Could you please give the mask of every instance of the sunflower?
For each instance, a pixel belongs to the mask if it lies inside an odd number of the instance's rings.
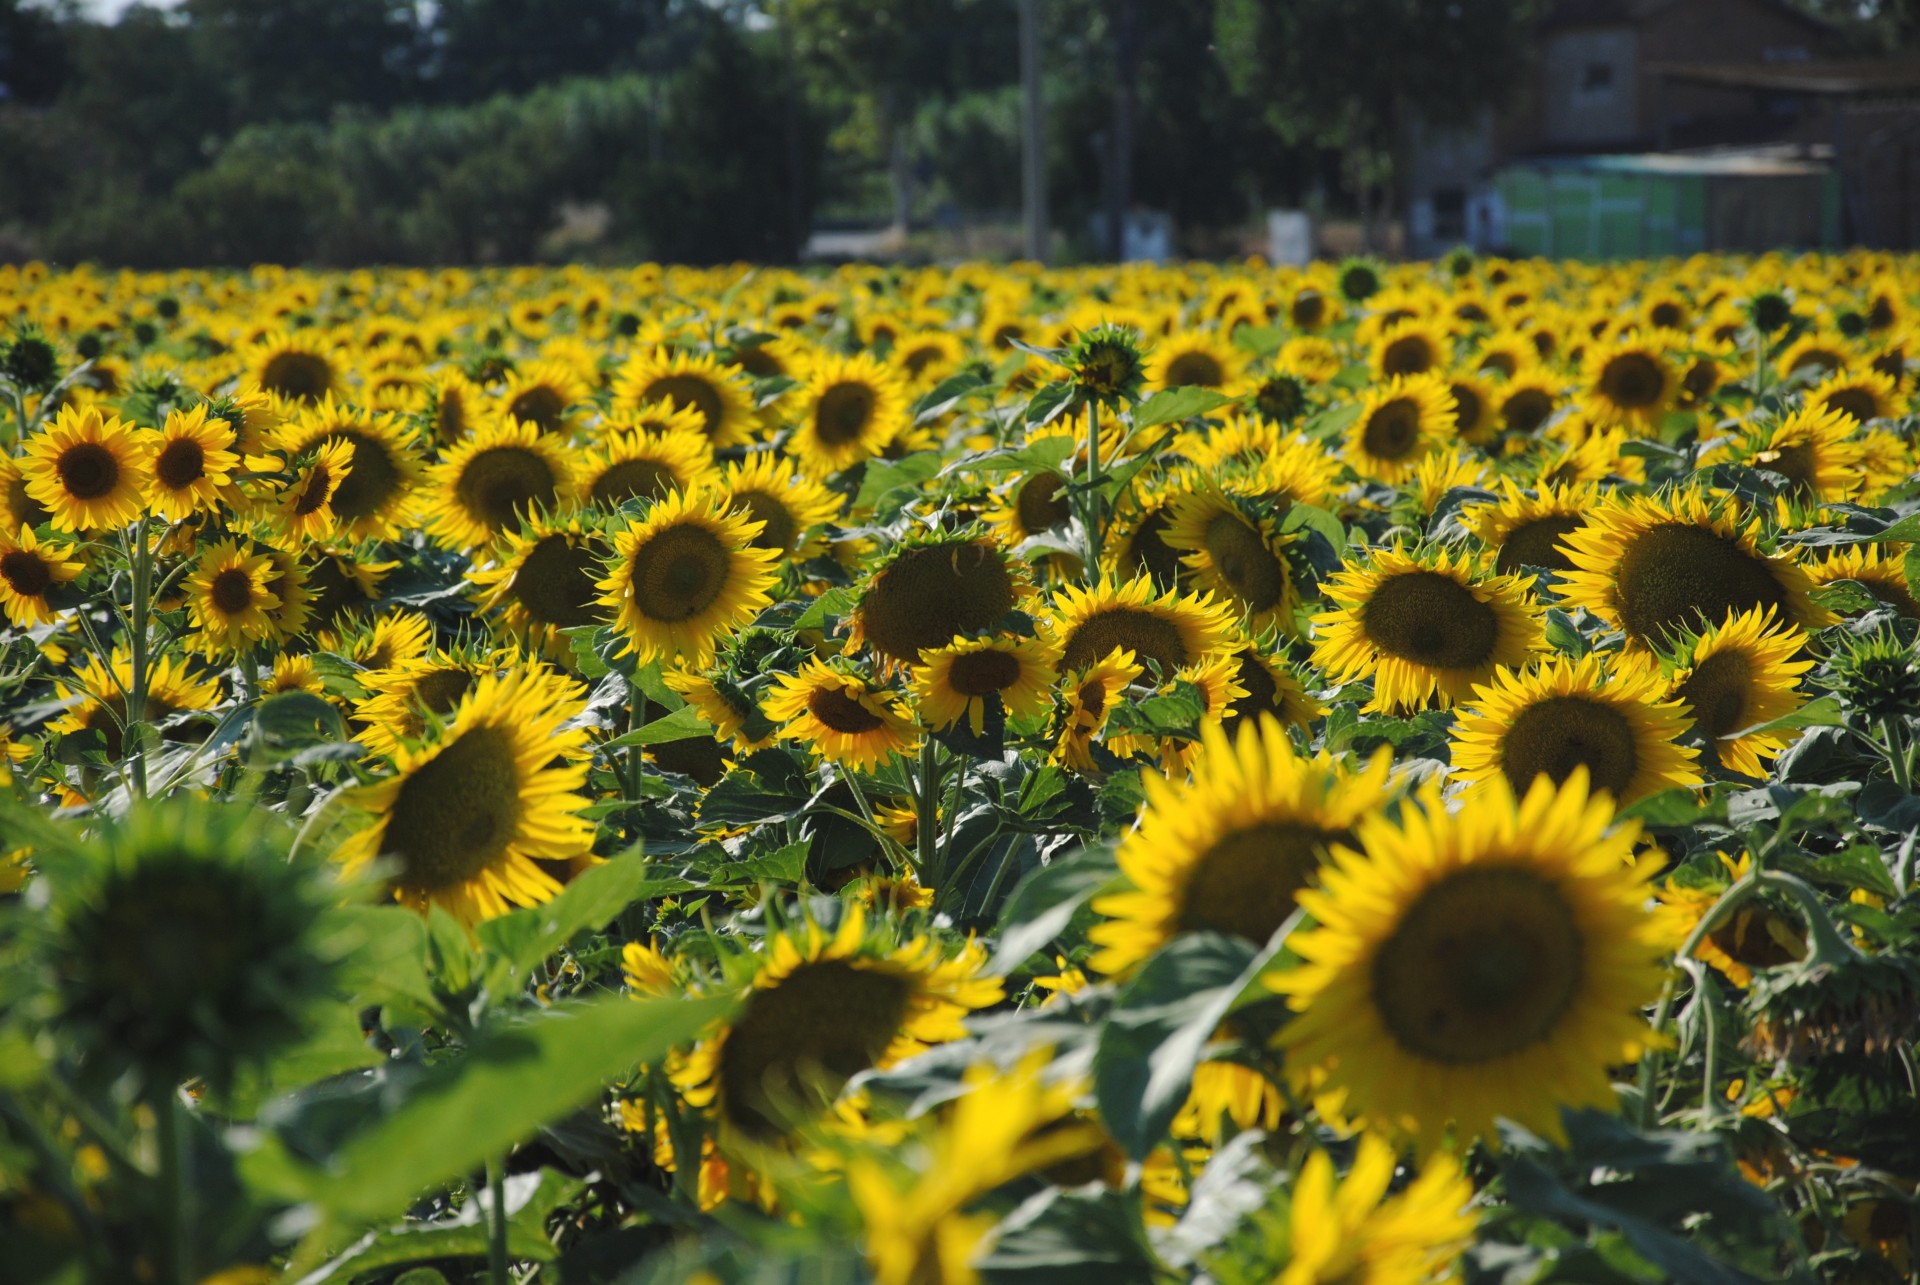
[[[1783,382],[1800,375],[1819,380],[1848,368],[1852,355],[1846,339],[1837,333],[1814,332],[1797,338],[1781,353],[1775,366]]]
[[[1590,512],[1588,522],[1560,542],[1574,568],[1565,574],[1559,589],[1568,605],[1584,606],[1624,632],[1635,646],[1657,648],[1678,630],[1717,624],[1744,610],[1771,607],[1805,630],[1831,624],[1834,618],[1810,599],[1812,581],[1792,556],[1765,554],[1758,545],[1759,519],[1742,526],[1737,502],[1729,497],[1711,498],[1696,487],[1661,497],[1608,498]]]
[[[879,453],[908,426],[911,395],[905,382],[893,368],[865,352],[851,357],[825,354],[809,362],[802,375],[795,429],[786,447],[809,474],[825,477]]]
[[[1583,405],[1600,427],[1623,426],[1638,434],[1649,433],[1672,406],[1680,391],[1679,373],[1669,362],[1662,348],[1631,338],[1612,343],[1593,345],[1584,360]]]
[[[22,525],[15,536],[0,528],[0,609],[14,626],[24,629],[33,625],[52,622],[56,613],[47,596],[77,578],[84,569],[84,563],[73,559],[75,547],[51,541],[39,541],[30,527]]]
[[[1744,989],[1751,984],[1756,969],[1777,968],[1803,959],[1808,951],[1805,931],[1798,920],[1761,897],[1747,897],[1712,929],[1694,950],[1693,957],[1711,965],[1735,986]],[[1683,885],[1671,879],[1659,894],[1660,904],[1674,917],[1676,938],[1681,942],[1716,905],[1732,882],[1750,873],[1751,855],[1744,852],[1737,861],[1723,853],[1718,855],[1725,876],[1699,885]]]
[[[1443,367],[1447,362],[1451,346],[1445,331],[1435,323],[1409,318],[1383,329],[1373,341],[1370,362],[1377,378],[1383,380],[1423,375]]]
[[[434,633],[432,620],[420,612],[403,608],[386,612],[369,623],[357,622],[342,636],[330,632],[320,635],[319,641],[323,649],[344,655],[365,670],[380,670],[399,664],[410,658],[424,658],[432,648]]]
[[[905,540],[883,559],[860,588],[850,627],[853,645],[870,645],[886,663],[911,666],[917,663],[922,652],[945,646],[955,637],[991,631],[1021,605],[1028,587],[1023,575],[998,543],[974,531]]]
[[[1288,1211],[1287,1264],[1274,1285],[1416,1285],[1455,1278],[1454,1266],[1473,1238],[1480,1217],[1471,1207],[1474,1189],[1451,1156],[1430,1156],[1416,1179],[1389,1197],[1397,1158],[1393,1147],[1375,1134],[1362,1135],[1351,1170],[1336,1188],[1330,1153],[1317,1149],[1305,1160],[1294,1183]]]
[[[1562,784],[1578,769],[1584,770],[1594,792],[1608,792],[1621,807],[1666,788],[1701,785],[1695,762],[1697,751],[1677,743],[1692,727],[1682,704],[1666,697],[1657,678],[1630,664],[1609,674],[1596,654],[1577,659],[1555,656],[1530,672],[1500,671],[1489,684],[1476,687],[1474,700],[1462,705],[1450,737],[1454,776],[1471,784],[1503,779],[1515,792],[1525,791],[1540,774]]]
[[[273,639],[281,643],[288,643],[306,632],[313,610],[308,575],[293,552],[268,547],[262,547],[270,562],[270,573],[265,590],[278,600],[277,605],[267,611]]]
[[[693,491],[710,477],[713,467],[712,444],[700,433],[682,430],[659,433],[640,431],[609,431],[581,463],[579,491],[582,501],[593,508],[611,512],[632,499],[659,500],[673,493]]]
[[[794,462],[762,451],[729,465],[716,486],[725,508],[743,511],[763,528],[752,543],[795,562],[817,555],[825,546],[825,537],[817,532],[839,518],[844,499],[800,471]]]
[[[561,889],[537,862],[563,861],[590,850],[594,828],[577,815],[586,805],[585,732],[564,726],[583,706],[555,700],[554,683],[530,671],[484,677],[461,699],[450,722],[417,747],[403,746],[393,755],[393,776],[353,791],[349,800],[374,817],[373,822],[344,841],[335,855],[351,876],[377,860],[392,863],[391,887],[397,901],[423,913],[436,904],[467,925],[504,914],[513,907],[544,903]]]
[[[1116,855],[1128,889],[1096,899],[1092,908],[1107,920],[1089,932],[1099,949],[1090,966],[1111,976],[1130,972],[1177,934],[1211,930],[1263,946],[1295,908],[1297,894],[1314,881],[1332,843],[1352,841],[1355,824],[1389,800],[1390,753],[1379,753],[1363,770],[1352,772],[1324,754],[1310,760],[1298,758],[1278,720],[1242,725],[1232,741],[1220,727],[1204,727],[1190,782],[1150,773],[1144,779],[1146,803],[1138,823],[1123,840]]]
[[[486,407],[486,393],[482,388],[457,372],[448,372],[438,377],[428,389],[424,411],[434,443],[451,444],[467,436],[478,424]]]
[[[642,664],[657,658],[684,658],[703,663],[718,641],[751,620],[769,601],[779,555],[752,545],[762,525],[735,513],[726,512],[712,493],[675,494],[657,502],[618,533],[607,576],[598,582],[600,604],[616,612],[615,625],[626,637],[625,652],[637,653]]]
[[[284,458],[299,459],[320,447],[343,441],[353,447],[348,471],[335,490],[330,503],[348,539],[388,539],[398,533],[406,501],[420,471],[419,452],[411,434],[390,417],[369,415],[326,400],[302,412],[276,434],[275,451]]]
[[[1145,370],[1146,385],[1151,391],[1186,386],[1221,389],[1239,380],[1245,370],[1246,356],[1223,337],[1208,331],[1181,330],[1159,340],[1148,357]]]
[[[534,426],[542,434],[563,433],[573,425],[572,408],[589,400],[592,389],[570,365],[555,361],[541,361],[525,369],[510,372],[498,395],[500,418]]]
[[[781,738],[805,741],[828,761],[871,772],[893,755],[907,753],[918,743],[919,735],[896,695],[860,676],[836,669],[816,658],[810,658],[797,674],[782,677],[762,699],[761,708],[766,717],[780,726]]]
[[[701,430],[714,448],[747,444],[751,439],[756,414],[752,394],[741,371],[722,366],[712,354],[693,355],[656,346],[650,351],[631,357],[618,373],[613,388],[613,406],[620,410],[637,411],[650,404],[665,402],[698,410],[702,416]]]
[[[1008,545],[1016,547],[1031,537],[1046,532],[1064,530],[1072,520],[1072,509],[1066,495],[1068,480],[1061,474],[1051,469],[1042,469],[1020,477],[1009,489],[995,494],[983,518],[1001,533]]]
[[[394,665],[362,674],[358,685],[368,694],[354,703],[352,717],[358,728],[355,738],[373,753],[388,757],[398,752],[404,744],[420,740],[430,729],[430,721],[444,721],[482,678],[496,668],[486,658],[464,649],[453,653],[435,648],[428,656],[407,658]],[[530,678],[554,681],[556,699],[577,698],[578,693],[567,690],[567,682],[542,669],[528,669]]]
[[[916,387],[931,388],[958,368],[966,355],[965,345],[958,337],[943,330],[918,330],[898,337],[889,350],[889,358]]]
[[[1181,489],[1171,482],[1160,482],[1149,487],[1138,486],[1128,491],[1128,503],[1113,518],[1113,533],[1108,546],[1108,558],[1113,572],[1128,578],[1146,576],[1157,590],[1171,591],[1180,585],[1184,572],[1179,553],[1165,544],[1163,537]]]
[[[345,369],[337,352],[310,332],[274,331],[244,349],[237,357],[243,371],[243,385],[297,402],[318,403],[346,391]]]
[[[183,521],[195,513],[219,509],[234,472],[240,468],[240,458],[233,449],[236,435],[226,421],[208,416],[208,405],[203,403],[185,411],[170,411],[153,445],[152,476],[146,497],[153,512],[170,521]]]
[[[1502,431],[1523,437],[1533,437],[1546,426],[1560,406],[1561,382],[1548,371],[1534,363],[1527,363],[1493,389],[1492,417]]]
[[[0,529],[11,530],[21,526],[36,528],[51,521],[51,511],[28,493],[26,479],[16,458],[0,454]]]
[[[1862,444],[1854,437],[1859,423],[1844,411],[1819,407],[1810,402],[1770,428],[1759,426],[1749,430],[1735,451],[1748,465],[1783,476],[1798,496],[1822,503],[1852,499],[1865,483],[1861,467],[1863,456]]]
[[[104,417],[96,407],[79,408],[63,405],[53,425],[28,439],[20,466],[27,494],[46,508],[53,529],[70,532],[122,528],[140,516],[152,477],[152,443],[136,427],[116,417]]]
[[[236,540],[223,540],[204,549],[185,585],[190,618],[200,631],[200,645],[210,655],[238,652],[274,635],[271,613],[281,602],[268,586],[276,574],[272,560],[266,553],[245,551]]]
[[[1270,979],[1298,1012],[1278,1037],[1294,1065],[1324,1070],[1326,1090],[1345,1093],[1344,1108],[1364,1130],[1414,1139],[1424,1153],[1440,1149],[1451,1130],[1456,1147],[1493,1136],[1495,1117],[1509,1118],[1544,1137],[1562,1141],[1561,1107],[1608,1107],[1615,1101],[1608,1068],[1634,1056],[1649,1036],[1640,1010],[1662,989],[1668,930],[1644,908],[1654,864],[1632,862],[1638,823],[1614,827],[1611,801],[1590,794],[1584,772],[1561,784],[1537,779],[1518,804],[1502,777],[1454,813],[1431,783],[1393,821],[1378,812],[1358,820],[1356,848],[1339,847],[1300,901],[1319,926],[1289,942],[1306,964]]]
[[[506,534],[496,566],[468,571],[469,582],[486,592],[483,609],[501,612],[507,632],[549,652],[560,644],[562,630],[607,623],[612,615],[601,602],[596,580],[612,549],[598,532],[585,527],[577,516],[564,519],[542,518]]]
[[[1868,368],[1856,372],[1838,371],[1806,391],[1805,404],[1809,407],[1840,412],[1862,425],[1878,419],[1898,418],[1908,412],[1910,401],[1901,391],[1897,381],[1879,371]]]
[[[773,935],[757,962],[738,1013],[669,1069],[688,1104],[714,1110],[727,1142],[765,1143],[780,1139],[797,1116],[821,1111],[849,1078],[963,1037],[966,1014],[999,1001],[1004,991],[999,979],[983,975],[986,951],[971,940],[956,952],[937,938],[922,935],[900,942],[886,926],[870,929],[863,909],[847,904],[836,930],[828,932],[812,919]]]
[[[295,692],[303,692],[324,698],[328,692],[311,656],[283,653],[274,657],[270,674],[262,686],[262,695],[267,697]]]
[[[68,679],[56,683],[56,697],[68,706],[64,713],[47,724],[47,730],[64,736],[91,731],[102,734],[107,759],[117,762],[121,757],[133,678],[132,655],[117,645],[105,663],[97,656],[88,656]],[[162,654],[151,663],[142,721],[153,725],[182,712],[211,710],[222,698],[217,678],[198,678],[172,655]]]
[[[1152,581],[1143,575],[1122,583],[1104,579],[1090,588],[1066,586],[1057,593],[1048,616],[1049,627],[1061,648],[1061,671],[1081,672],[1119,649],[1133,652],[1137,664],[1153,663],[1165,675],[1228,646],[1236,633],[1227,607],[1208,594],[1198,596],[1170,590],[1156,595]]]
[[[1222,718],[1223,728],[1232,735],[1242,724],[1258,720],[1262,715],[1271,715],[1287,727],[1305,729],[1314,720],[1325,715],[1325,708],[1306,691],[1300,679],[1282,657],[1269,655],[1262,648],[1267,644],[1243,641],[1230,648],[1225,654],[1235,665],[1231,681],[1244,694],[1230,701]]]
[[[554,510],[571,496],[573,484],[564,446],[544,436],[534,424],[504,418],[481,430],[446,453],[430,471],[420,514],[440,538],[454,548],[471,550],[486,545],[529,518]]]
[[[1297,603],[1292,571],[1283,551],[1290,539],[1276,535],[1273,520],[1249,513],[1246,505],[1224,490],[1211,486],[1176,497],[1163,539],[1168,546],[1186,553],[1182,559],[1197,587],[1234,605],[1252,632],[1274,625],[1289,633],[1295,632],[1294,609]]]
[[[1451,387],[1436,374],[1394,379],[1369,390],[1348,434],[1346,459],[1363,476],[1391,483],[1402,481],[1427,452],[1453,435],[1456,425]]]
[[[1072,674],[1063,674],[1062,695],[1054,755],[1063,765],[1080,772],[1094,772],[1099,766],[1092,754],[1093,741],[1102,733],[1114,709],[1128,688],[1142,677],[1142,669],[1131,650],[1116,648],[1096,663]]]
[[[1497,501],[1473,506],[1462,512],[1462,520],[1495,556],[1494,570],[1501,574],[1516,574],[1529,566],[1557,571],[1572,570],[1572,563],[1558,545],[1563,538],[1584,526],[1587,513],[1599,502],[1598,488],[1590,484],[1557,485],[1545,481],[1531,494],[1520,489],[1510,478],[1502,479],[1503,497]]]
[[[1345,567],[1323,586],[1324,597],[1337,608],[1313,616],[1314,662],[1336,683],[1370,677],[1374,688],[1368,711],[1403,712],[1431,702],[1443,708],[1468,698],[1475,684],[1488,681],[1499,667],[1517,668],[1545,644],[1541,612],[1518,577],[1478,571],[1465,557],[1451,559],[1444,553],[1420,555],[1397,548],[1377,550],[1366,563]]]
[[[1828,551],[1825,560],[1809,564],[1806,569],[1814,586],[1825,586],[1840,580],[1857,581],[1879,602],[1907,619],[1920,620],[1920,601],[1916,599],[1903,567],[1903,558],[1889,554],[1886,547],[1878,544],[1858,544]]]
[[[1483,447],[1495,439],[1503,423],[1498,410],[1499,392],[1489,380],[1476,373],[1454,373],[1447,381],[1456,423],[1456,433],[1461,440],[1470,444]]]
[[[1809,640],[1802,630],[1777,622],[1769,611],[1755,609],[1735,616],[1679,643],[1666,693],[1687,709],[1696,729],[1727,769],[1751,777],[1766,778],[1766,763],[1779,755],[1793,739],[1793,733],[1748,731],[1792,713],[1803,704],[1796,690],[1801,676],[1813,667],[1813,660],[1802,659]]]
[[[719,738],[730,743],[735,754],[743,755],[772,743],[776,729],[745,691],[722,675],[701,673],[686,669],[669,669],[662,675],[664,684],[685,699],[714,730]]]
[[[983,734],[987,699],[993,698],[1008,720],[1030,717],[1050,707],[1058,652],[1046,638],[986,635],[956,638],[946,646],[923,652],[913,680],[920,720],[926,726],[942,730],[966,719],[975,737]]]
[[[329,537],[334,532],[338,519],[331,502],[352,467],[354,446],[345,439],[319,444],[304,456],[288,463],[294,480],[276,497],[270,516],[271,525],[288,539],[296,542]]]

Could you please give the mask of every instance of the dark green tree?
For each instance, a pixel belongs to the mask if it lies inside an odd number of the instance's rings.
[[[597,75],[635,67],[644,44],[665,30],[670,0],[440,0],[427,33],[432,52],[427,68],[441,95],[462,102],[503,93],[522,93],[567,77]]]
[[[415,6],[408,0],[186,0],[180,8],[198,40],[200,66],[213,86],[224,86],[242,123],[286,120],[324,120],[338,105],[389,108],[416,97],[422,44]]]

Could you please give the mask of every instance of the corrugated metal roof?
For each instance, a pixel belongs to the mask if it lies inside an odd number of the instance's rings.
[[[1648,69],[1657,74],[1691,83],[1774,92],[1843,97],[1920,96],[1920,58],[1889,58],[1865,60],[1812,61],[1792,63],[1650,63]]]

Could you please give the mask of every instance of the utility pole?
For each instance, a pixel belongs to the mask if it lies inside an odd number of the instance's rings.
[[[1019,52],[1023,104],[1022,121],[1022,176],[1025,258],[1042,264],[1046,263],[1048,244],[1047,173],[1045,142],[1043,82],[1041,67],[1038,0],[1018,0]]]

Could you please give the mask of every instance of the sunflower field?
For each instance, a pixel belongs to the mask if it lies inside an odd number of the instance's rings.
[[[1920,261],[1857,253],[1596,266],[1470,259],[1403,265],[403,271],[122,274],[0,266],[0,1280],[29,1282],[947,1285],[1043,1282],[1341,1285],[1920,1282],[1920,874],[1920,600]]]

